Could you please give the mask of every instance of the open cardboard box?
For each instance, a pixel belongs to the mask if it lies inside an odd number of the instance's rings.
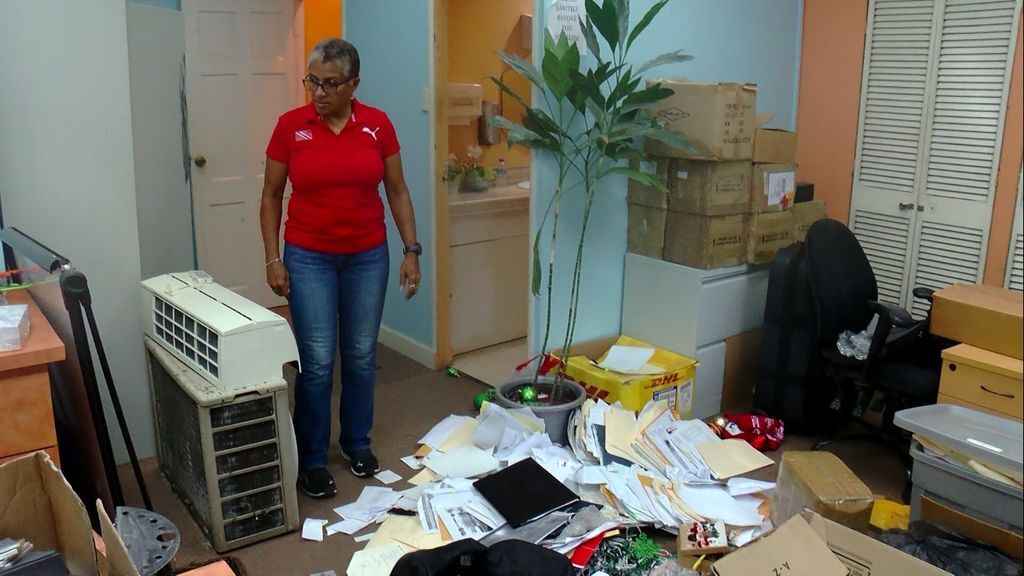
[[[831,521],[811,511],[806,511],[801,515],[795,516],[769,534],[715,562],[712,572],[718,576],[858,576],[952,576],[947,572],[853,530]]]
[[[3,464],[0,468],[0,534],[16,539],[24,538],[32,542],[36,550],[54,549],[61,554],[72,576],[139,576],[120,537],[99,501],[96,506],[101,526],[105,557],[98,556],[93,537],[94,533],[85,506],[60,472],[44,452],[37,452]]]

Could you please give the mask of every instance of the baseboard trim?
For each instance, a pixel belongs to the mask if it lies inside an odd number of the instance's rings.
[[[431,369],[435,369],[435,353],[434,349],[426,346],[419,342],[412,339],[407,336],[385,326],[382,326],[379,335],[378,342],[415,361]]]

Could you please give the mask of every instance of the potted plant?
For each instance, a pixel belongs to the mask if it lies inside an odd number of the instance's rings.
[[[542,217],[532,244],[532,293],[539,298],[543,276],[540,246],[543,232],[550,227],[550,243],[547,262],[545,326],[541,352],[548,352],[551,332],[553,278],[558,220],[568,194],[582,193],[582,224],[576,246],[566,325],[560,341],[562,352],[553,371],[542,377],[544,362],[539,362],[532,375],[511,379],[497,390],[497,401],[507,406],[527,405],[545,421],[552,440],[564,442],[569,414],[584,401],[584,389],[565,377],[565,360],[573,342],[581,290],[581,274],[589,217],[601,181],[617,173],[667,192],[666,183],[654,175],[642,173],[627,166],[626,161],[643,158],[643,138],[653,138],[683,150],[692,148],[684,136],[662,128],[646,111],[649,106],[672,95],[673,91],[658,84],[647,86],[641,75],[656,66],[692,59],[680,51],[663,54],[635,68],[628,58],[632,46],[669,0],[658,0],[633,27],[629,27],[629,0],[586,0],[586,16],[579,21],[590,57],[583,61],[579,50],[562,32],[557,39],[546,31],[540,71],[523,58],[504,53],[500,56],[514,70],[528,79],[541,95],[535,108],[496,77],[491,79],[506,94],[525,108],[521,124],[499,116],[495,124],[508,131],[509,145],[522,145],[554,158],[559,169],[554,193]]]

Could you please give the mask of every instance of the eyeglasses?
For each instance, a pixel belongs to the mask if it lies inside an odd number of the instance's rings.
[[[320,80],[310,74],[301,79],[305,89],[311,93],[315,93],[318,89],[322,89],[325,94],[333,94],[344,85],[352,81],[355,77],[351,77],[344,80],[340,80],[332,78]]]

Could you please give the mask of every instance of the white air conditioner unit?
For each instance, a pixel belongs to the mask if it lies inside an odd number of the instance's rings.
[[[160,469],[206,533],[219,553],[298,529],[299,521],[296,497],[297,453],[289,409],[287,385],[282,372],[283,364],[297,359],[297,348],[290,328],[283,318],[217,284],[204,272],[185,272],[156,277],[143,282],[146,356],[153,399]]]
[[[230,390],[243,390],[256,384],[280,379],[282,364],[299,359],[293,334],[284,318],[213,282],[209,274],[199,271],[163,275],[143,281],[143,313],[146,334],[208,381]]]
[[[286,380],[281,378],[251,387],[245,394],[238,394],[209,383],[150,338],[146,337],[147,364],[152,390],[160,470],[189,509],[218,552],[223,552],[295,530],[299,524],[296,495],[297,453],[290,418]]]

